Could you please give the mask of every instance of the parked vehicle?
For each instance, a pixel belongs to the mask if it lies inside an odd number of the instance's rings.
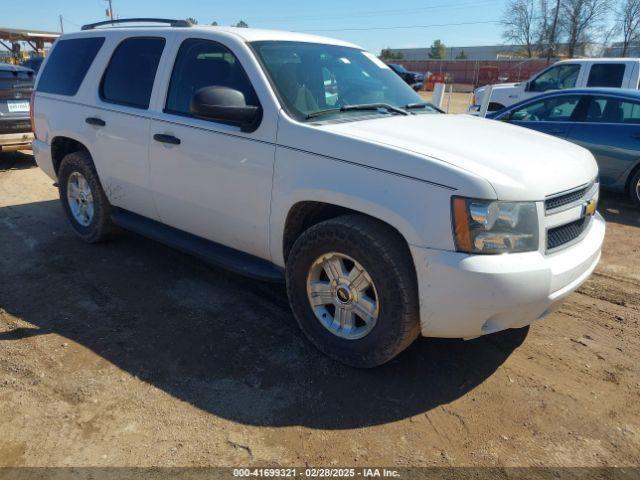
[[[32,70],[36,73],[38,72],[44,60],[44,57],[40,56],[33,56],[24,61],[21,65]]]
[[[640,78],[640,58],[595,58],[593,59],[577,59],[557,62],[536,75],[528,81],[519,83],[509,83],[493,85],[488,111],[493,112],[550,91],[574,88],[613,88],[638,89]],[[474,101],[469,111],[475,113],[479,112],[486,87],[480,87],[474,91]]]
[[[416,91],[421,90],[424,85],[424,80],[425,78],[423,74],[418,72],[408,71],[403,65],[399,64],[394,64],[392,63],[387,65],[409,85]]]
[[[29,148],[32,139],[31,126],[29,118],[30,104],[30,98],[35,77],[33,71],[24,67],[0,63],[0,152],[5,151]]]
[[[640,92],[636,90],[608,89],[593,89],[577,89],[545,94],[491,114],[488,117],[536,130],[573,142],[590,150],[598,162],[600,173],[600,183],[602,187],[626,193],[640,207]]]
[[[606,225],[596,210],[599,189],[596,162],[587,149],[503,123],[470,117],[439,114],[374,55],[346,42],[296,33],[243,28],[191,26],[183,21],[168,21],[169,27],[124,27],[126,20],[117,20],[117,28],[102,28],[99,23],[59,38],[39,74],[34,102],[35,140],[33,146],[38,164],[58,185],[62,206],[76,235],[89,243],[108,239],[118,224],[233,270],[267,280],[285,281],[293,313],[304,333],[320,350],[346,364],[364,368],[380,365],[404,350],[418,336],[468,338],[529,324],[550,313],[591,274],[599,259]],[[333,91],[327,97],[327,78]]]

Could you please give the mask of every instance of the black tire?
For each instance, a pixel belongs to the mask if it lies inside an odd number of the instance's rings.
[[[640,188],[638,187],[640,183],[640,169],[639,167],[631,178],[629,185],[629,195],[631,199],[635,206],[640,207]]]
[[[409,346],[420,335],[418,291],[415,270],[409,250],[405,241],[394,229],[374,219],[359,215],[347,215],[319,223],[306,231],[296,240],[288,258],[286,269],[288,295],[293,312],[303,332],[316,347],[329,356],[345,364],[360,368],[376,367],[389,361]],[[331,332],[316,318],[307,294],[307,274],[314,263],[321,255],[334,252],[349,256],[360,264],[367,271],[375,285],[379,304],[379,311],[377,321],[369,333],[358,339],[344,339]]]
[[[80,239],[88,243],[97,243],[107,240],[112,237],[116,230],[111,218],[111,206],[101,185],[90,154],[85,151],[69,153],[62,160],[58,174],[58,187],[61,202],[66,215],[74,231]],[[90,223],[85,226],[78,222],[72,213],[67,196],[69,178],[74,172],[78,172],[87,180],[93,199],[94,212]]]

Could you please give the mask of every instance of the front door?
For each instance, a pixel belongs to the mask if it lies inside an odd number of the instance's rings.
[[[557,90],[567,89],[576,87],[581,73],[581,64],[566,63],[562,63],[553,66],[544,71],[528,83],[527,87],[520,100],[525,100],[539,95],[542,93]]]
[[[580,96],[574,95],[558,95],[529,103],[516,109],[510,113],[508,120],[511,123],[562,138],[566,138],[570,133],[573,126],[573,119],[578,110],[578,106],[580,102]]]
[[[268,245],[270,202],[275,154],[275,138],[265,136],[264,122],[254,133],[242,132],[239,127],[193,117],[190,112],[190,104],[193,94],[201,88],[208,86],[220,86],[233,88],[242,92],[248,105],[260,105],[257,95],[237,57],[223,44],[209,40],[189,37],[180,46],[171,74],[163,114],[151,122],[150,169],[152,187],[160,218],[163,223],[198,236],[266,259],[270,258]]]

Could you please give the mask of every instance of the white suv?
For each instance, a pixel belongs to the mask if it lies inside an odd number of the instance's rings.
[[[606,225],[595,209],[598,196],[598,169],[589,151],[555,138],[491,120],[443,114],[427,103],[373,54],[341,41],[294,33],[220,27],[192,27],[180,21],[169,21],[169,26],[104,28],[95,24],[59,38],[40,72],[34,97],[35,153],[39,166],[58,183],[62,205],[76,234],[88,243],[108,239],[117,225],[143,234],[243,274],[286,283],[292,310],[304,333],[322,351],[347,364],[368,368],[390,360],[420,336],[467,338],[527,325],[549,313],[590,275],[599,260]]]

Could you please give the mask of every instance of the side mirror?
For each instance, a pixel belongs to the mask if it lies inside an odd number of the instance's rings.
[[[510,120],[515,121],[522,121],[526,119],[527,117],[527,112],[525,111],[519,111],[512,113],[509,118]]]
[[[248,106],[243,93],[232,88],[216,86],[209,86],[197,90],[191,99],[190,110],[195,117],[227,123],[234,125],[240,126],[243,132],[251,132],[256,130],[262,118],[262,108],[255,106]]]
[[[531,90],[532,83],[528,81],[528,82],[525,83],[525,89],[524,87],[525,92],[529,92],[533,90]]]

